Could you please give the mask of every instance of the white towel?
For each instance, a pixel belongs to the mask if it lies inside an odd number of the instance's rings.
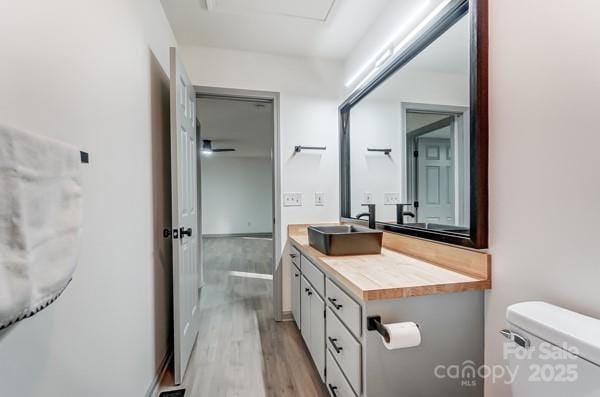
[[[77,263],[81,230],[82,196],[80,151],[72,146],[0,125],[0,330],[45,308],[59,296],[69,283]]]

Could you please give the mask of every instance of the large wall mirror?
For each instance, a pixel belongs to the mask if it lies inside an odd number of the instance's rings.
[[[372,81],[357,90],[340,106],[341,124],[341,215],[343,220],[358,222],[357,214],[365,212],[364,204],[375,204],[377,228],[475,248],[487,248],[487,164],[488,142],[487,119],[487,11],[485,2],[478,0],[457,0],[448,2],[444,9],[424,28],[410,45],[376,75]]]

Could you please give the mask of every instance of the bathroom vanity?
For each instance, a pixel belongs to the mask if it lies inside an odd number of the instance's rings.
[[[483,290],[492,287],[489,276],[490,260],[489,254],[447,246],[440,248],[451,250],[437,254],[443,262],[445,256],[454,258],[453,263],[460,271],[415,258],[393,249],[402,246],[405,239],[419,240],[386,232],[381,255],[327,256],[309,245],[306,225],[291,225],[288,230],[292,300],[292,314],[321,377],[332,396],[344,397],[409,396],[483,396],[483,381],[472,378],[465,379],[449,377],[446,371],[449,366],[471,365],[475,368],[483,364]],[[379,316],[383,324],[410,321],[418,323],[421,340],[420,346],[391,350],[386,349],[379,332],[366,329],[370,316]],[[420,241],[427,244],[438,243]]]
[[[483,380],[475,375],[483,363],[484,341],[484,290],[491,287],[490,256],[481,250],[488,245],[488,193],[487,0],[447,0],[435,9],[409,39],[390,46],[370,69],[366,67],[350,95],[340,106],[340,223],[352,227],[311,227],[312,247],[307,236],[307,225],[290,226],[288,231],[293,317],[300,330],[321,377],[333,397],[466,397],[483,395]],[[388,324],[397,329],[402,327],[395,323],[410,323],[409,335],[415,342],[398,349],[388,349],[382,338]],[[355,255],[372,251],[366,241],[382,243],[381,253]],[[403,329],[397,332],[395,341],[408,341]],[[371,232],[354,230],[357,226],[368,227]]]

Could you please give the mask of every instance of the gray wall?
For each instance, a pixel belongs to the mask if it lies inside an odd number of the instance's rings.
[[[228,153],[220,154],[215,153],[209,157],[203,157],[201,169],[202,191],[202,227],[204,235],[259,233],[271,233],[273,229],[272,218],[272,163],[270,158],[250,158],[228,157]]]

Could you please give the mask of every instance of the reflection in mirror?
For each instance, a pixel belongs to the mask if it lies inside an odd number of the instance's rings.
[[[469,171],[469,14],[464,16],[420,53],[352,107],[350,113],[350,208],[352,217],[365,210],[364,204],[376,204],[376,221],[469,235],[470,184]]]

